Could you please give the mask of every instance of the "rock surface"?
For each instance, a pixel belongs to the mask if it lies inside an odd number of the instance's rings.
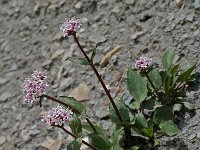
[[[23,92],[21,88],[24,79],[31,74],[33,70],[46,70],[49,77],[49,95],[59,96],[59,94],[67,95],[78,85],[85,83],[89,89],[90,94],[86,94],[83,99],[90,100],[82,102],[88,109],[88,115],[96,121],[103,125],[106,130],[109,129],[110,123],[106,118],[107,112],[108,100],[97,79],[89,66],[83,66],[71,63],[67,58],[74,55],[83,56],[74,41],[72,37],[64,38],[59,30],[59,26],[65,18],[76,16],[83,18],[85,23],[85,28],[79,31],[77,35],[88,54],[92,51],[97,43],[102,42],[97,49],[97,56],[101,57],[117,45],[121,45],[121,50],[114,54],[109,60],[104,68],[97,67],[106,84],[110,89],[111,95],[115,96],[119,83],[122,92],[127,90],[125,83],[120,81],[112,82],[116,72],[123,72],[122,77],[125,77],[128,66],[133,66],[134,59],[144,55],[152,58],[154,62],[160,64],[160,58],[164,49],[173,48],[180,57],[181,65],[185,66],[194,59],[199,59],[200,47],[200,15],[199,11],[200,5],[200,0],[125,0],[121,1],[117,0],[104,0],[100,1],[88,0],[81,1],[77,0],[71,1],[70,3],[65,0],[1,0],[0,3],[0,72],[0,118],[1,122],[0,127],[1,134],[0,139],[0,149],[4,150],[55,149],[66,149],[68,142],[67,136],[64,132],[41,123],[41,112],[50,108],[54,103],[44,100],[43,107],[40,108],[38,102],[29,105],[23,102]],[[187,113],[181,116],[181,119],[178,125],[182,130],[178,135],[168,138],[164,137],[160,139],[161,146],[157,150],[173,149],[190,150],[200,149],[200,126],[200,85],[198,81],[194,87],[187,89],[191,100],[195,107],[194,114]],[[106,111],[101,114],[100,107]],[[197,72],[200,72],[200,68],[198,64]],[[100,58],[94,58],[99,62]],[[58,133],[62,135],[58,137]]]

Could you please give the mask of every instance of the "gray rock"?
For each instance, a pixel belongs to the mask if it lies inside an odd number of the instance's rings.
[[[33,136],[39,134],[40,132],[41,131],[37,129],[36,125],[35,125],[32,127],[31,128],[29,131],[29,134]]]
[[[104,108],[100,107],[95,113],[96,116],[100,118],[100,119],[105,117],[109,115],[108,110],[107,112]]]
[[[23,129],[25,130],[22,130],[20,136],[21,134],[22,139],[25,141],[29,141],[31,139],[30,134],[29,134],[27,129]]]
[[[4,92],[0,97],[0,102],[5,102],[10,98],[13,96],[8,92]]]
[[[135,0],[125,0],[125,4],[134,4],[135,2]]]
[[[70,84],[71,86],[74,81],[72,77],[70,77],[63,79],[60,83],[60,88],[61,90],[65,90],[70,87]]]
[[[195,138],[196,134],[192,134],[187,138],[190,140],[191,140]]]
[[[104,36],[99,34],[92,34],[89,36],[89,40],[95,43],[102,42],[104,42],[108,39]]]
[[[193,14],[189,14],[186,16],[186,20],[191,22],[194,21],[195,17],[195,15]]]
[[[120,11],[120,10],[119,6],[115,6],[111,11],[114,13],[119,13]]]
[[[8,82],[10,80],[7,78],[0,78],[0,86],[1,86]]]
[[[75,6],[76,9],[80,9],[81,8],[83,4],[82,1],[79,1]]]
[[[0,146],[5,143],[6,139],[6,137],[5,136],[1,136],[0,139]]]
[[[200,0],[195,0],[193,4],[193,5],[195,9],[199,9],[200,7]]]
[[[200,132],[197,133],[197,138],[200,139]]]

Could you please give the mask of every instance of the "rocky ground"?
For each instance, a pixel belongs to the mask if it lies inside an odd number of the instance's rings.
[[[49,92],[53,96],[62,95],[74,95],[88,107],[88,115],[92,117],[95,122],[100,120],[105,129],[110,128],[110,123],[105,119],[108,114],[108,100],[90,68],[71,63],[67,58],[72,56],[81,54],[78,49],[72,38],[63,39],[62,34],[59,30],[59,26],[66,17],[78,16],[86,22],[86,27],[78,32],[78,37],[89,54],[97,42],[102,42],[97,51],[97,56],[94,63],[101,64],[98,69],[104,80],[111,92],[112,96],[116,96],[117,92],[126,92],[126,87],[123,83],[121,87],[121,77],[125,76],[127,68],[133,65],[134,58],[144,55],[152,58],[154,62],[160,64],[160,59],[162,52],[166,49],[171,48],[175,49],[182,65],[185,66],[194,59],[199,59],[200,47],[200,0],[107,0],[96,1],[94,0],[42,0],[0,0],[0,93],[0,150],[39,150],[48,149],[53,150],[66,149],[66,144],[69,139],[64,132],[41,123],[41,116],[53,103],[45,101],[41,109],[38,103],[28,105],[23,102],[23,93],[21,88],[24,78],[31,74],[34,69],[46,70],[48,74],[50,87]],[[187,112],[180,115],[179,127],[183,130],[177,136],[169,138],[165,137],[160,139],[161,143],[159,150],[198,150],[200,146],[200,86],[200,78],[198,75],[197,82],[188,89],[188,95],[195,108],[194,112]],[[116,51],[107,64],[102,60],[110,50]],[[199,65],[196,72],[200,72]]]

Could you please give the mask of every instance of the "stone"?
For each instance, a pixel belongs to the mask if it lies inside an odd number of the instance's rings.
[[[63,49],[59,49],[61,50],[58,50],[53,54],[51,58],[54,59],[58,58],[59,56],[63,55],[65,50]]]
[[[200,132],[197,133],[197,138],[200,139]]]
[[[1,86],[8,82],[10,79],[6,78],[0,78],[0,86]]]
[[[183,1],[184,0],[175,0],[176,4],[180,7],[182,5]]]
[[[191,140],[195,138],[196,134],[192,134],[187,138],[190,140]]]
[[[119,13],[120,11],[120,10],[119,6],[116,6],[110,11],[114,13]]]
[[[25,130],[22,130],[20,134],[23,140],[25,141],[29,141],[31,139],[30,134],[29,134],[27,129],[23,129]]]
[[[79,2],[75,4],[75,8],[78,9],[80,9],[81,8],[83,4],[82,1],[79,1]]]
[[[70,86],[74,81],[72,77],[67,77],[69,78],[64,78],[66,79],[61,80],[60,84],[60,88],[61,90],[65,90],[70,87]]]
[[[0,146],[5,143],[6,139],[6,137],[5,136],[1,136],[0,139]]]
[[[186,20],[191,22],[194,21],[195,17],[195,15],[193,14],[189,14],[186,16]]]
[[[138,31],[140,32],[137,32],[132,35],[131,34],[131,39],[135,40],[136,39],[144,34],[144,32],[142,31]]]
[[[199,9],[200,7],[200,0],[195,0],[193,4],[193,5],[195,9]]]
[[[5,102],[10,98],[13,96],[8,92],[7,91],[3,93],[0,97],[0,102]]]
[[[60,138],[54,139],[50,138],[52,137],[47,137],[47,138],[42,144],[43,147],[49,150],[60,150],[61,146],[62,146],[62,142]]]
[[[86,84],[84,83],[82,83],[79,85],[74,89],[70,92],[68,96],[73,97],[77,100],[80,101],[84,101],[89,99],[89,96],[90,90]]]
[[[53,41],[57,41],[61,40],[63,36],[62,32],[58,32],[54,35],[53,40]]]
[[[135,3],[135,0],[125,0],[125,4],[131,4],[131,5]]]
[[[33,125],[29,131],[29,135],[33,136],[39,134],[40,132],[40,130],[38,130],[36,125],[34,125],[34,127]]]
[[[46,59],[42,64],[43,67],[51,65],[53,63],[51,59]]]
[[[108,63],[109,61],[115,53],[117,53],[121,48],[122,47],[118,45],[110,51],[105,55],[102,57],[100,64],[101,67],[105,67]]]
[[[108,39],[104,36],[99,34],[92,34],[89,36],[89,40],[95,43],[101,42],[102,43],[106,41]]]
[[[109,115],[109,112],[107,111],[102,107],[100,107],[95,113],[96,116],[101,119]]]

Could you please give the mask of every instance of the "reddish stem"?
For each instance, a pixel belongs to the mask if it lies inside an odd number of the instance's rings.
[[[66,132],[66,133],[70,135],[76,139],[78,137],[72,133],[62,126],[55,126],[62,129]],[[83,140],[82,139],[82,143],[83,143],[89,147],[94,150],[98,150],[96,148],[87,142]]]
[[[45,97],[51,100],[59,103],[70,108],[71,110],[72,108],[72,111],[81,115],[81,112],[73,107],[55,98],[45,94],[45,95],[42,96]],[[95,133],[97,133],[97,132],[94,126],[91,121],[90,121],[88,117],[85,118],[86,120],[92,128]],[[40,101],[40,106],[41,104],[41,99]]]

